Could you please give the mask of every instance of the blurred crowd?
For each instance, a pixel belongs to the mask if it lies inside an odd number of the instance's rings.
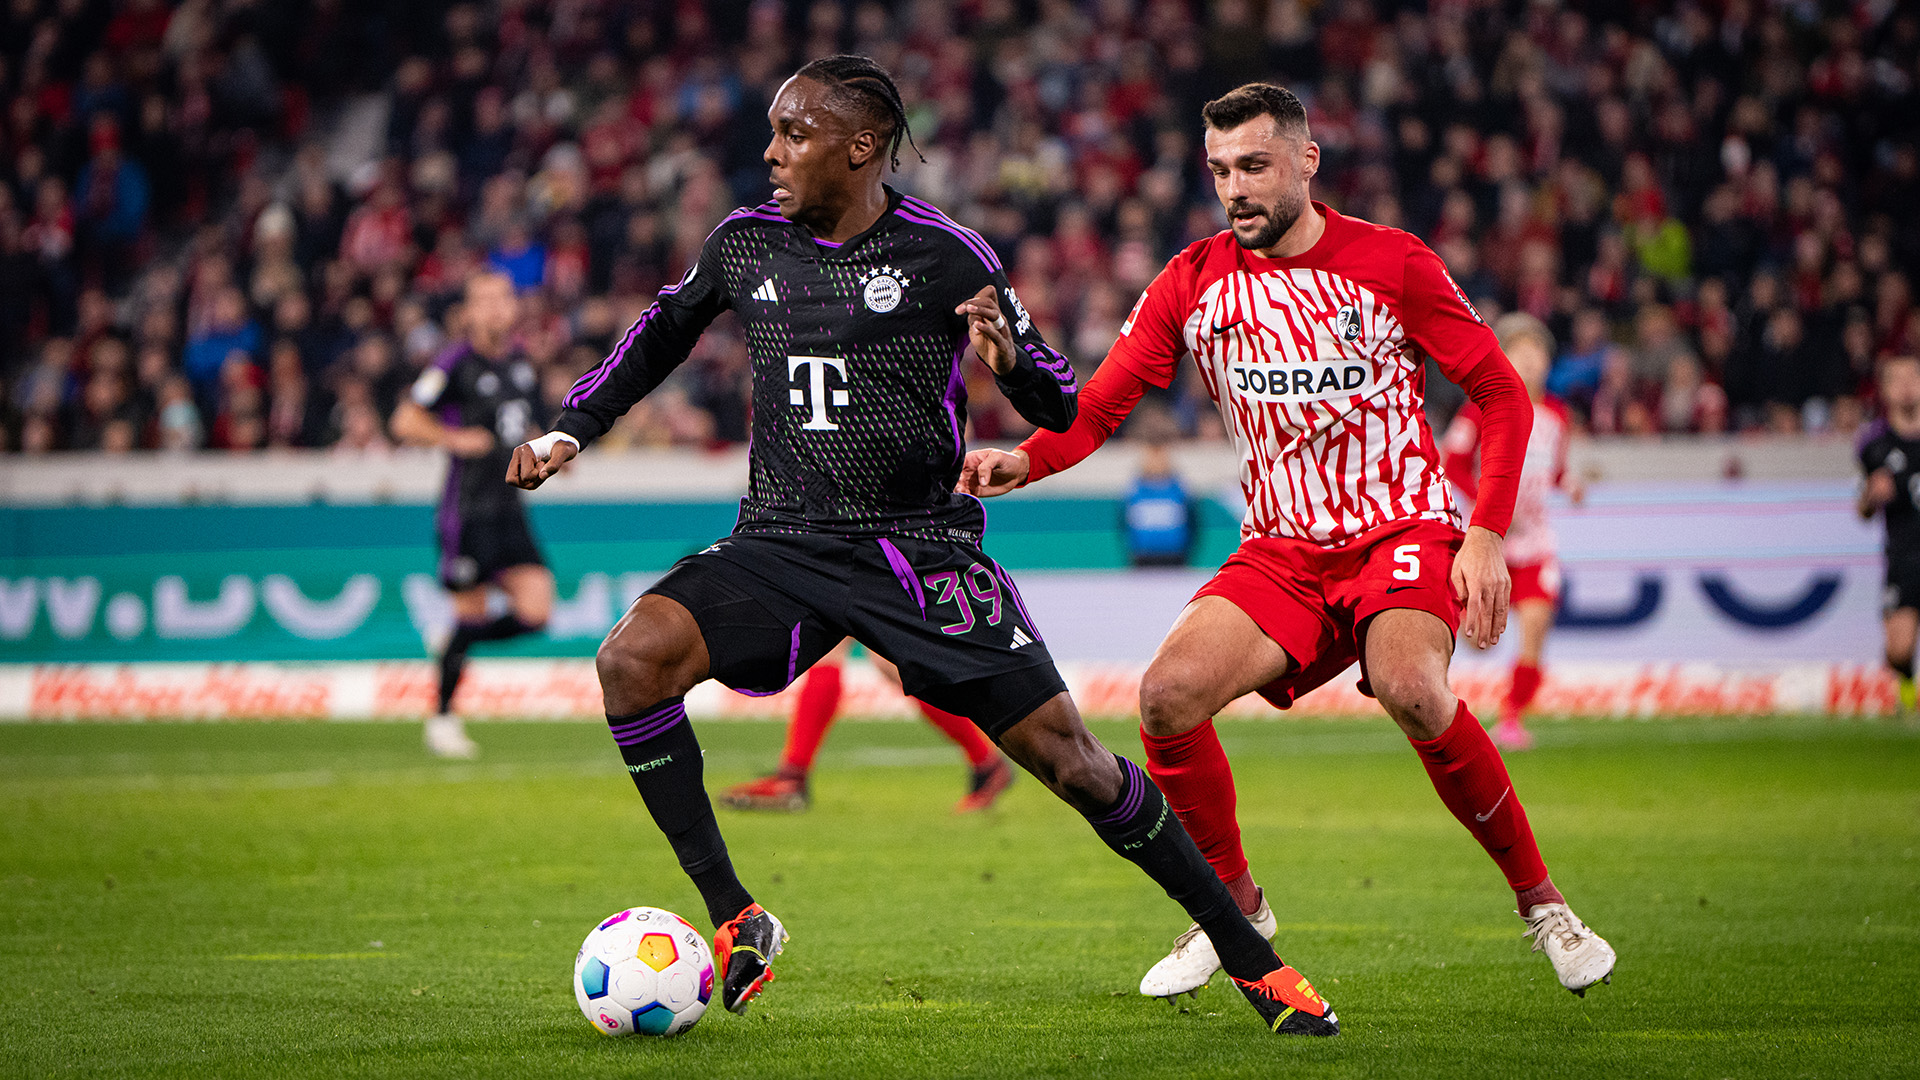
[[[459,329],[459,286],[477,266],[504,268],[526,297],[518,342],[539,366],[550,400],[602,356],[731,208],[766,198],[764,112],[782,80],[804,60],[839,51],[867,52],[897,73],[915,137],[895,185],[941,205],[988,237],[1041,330],[1087,373],[1100,362],[1137,294],[1172,253],[1225,225],[1200,160],[1200,104],[1243,81],[1271,78],[1300,93],[1324,157],[1315,195],[1343,211],[1412,230],[1435,248],[1483,315],[1522,309],[1547,320],[1560,341],[1550,384],[1594,435],[1851,429],[1871,410],[1876,359],[1920,345],[1912,281],[1920,265],[1920,12],[1895,0],[1708,0],[1700,3],[1329,0],[757,0],[512,0],[388,3],[371,0],[0,0],[0,445],[11,451],[304,447],[375,453],[390,445],[385,420],[415,374]],[[749,370],[740,332],[723,319],[680,371],[607,437],[626,445],[722,445],[746,438]],[[1142,414],[1155,433],[1222,439],[1218,417],[1185,377]],[[1026,430],[974,364],[974,436],[1007,439]]]

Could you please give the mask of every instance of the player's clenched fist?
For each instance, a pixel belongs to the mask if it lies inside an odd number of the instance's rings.
[[[567,462],[577,456],[580,447],[572,439],[559,433],[550,433],[515,448],[505,477],[506,483],[528,490],[536,489],[547,479],[558,473]]]
[[[993,449],[982,449],[970,452],[966,457],[956,490],[961,493],[983,498],[1001,495],[1021,485],[1029,475],[1030,459],[1024,451],[1009,452]]]

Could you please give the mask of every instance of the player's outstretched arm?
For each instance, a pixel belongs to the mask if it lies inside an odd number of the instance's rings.
[[[444,448],[457,457],[480,457],[490,452],[494,445],[494,436],[486,427],[454,427],[444,424],[413,400],[401,400],[389,422],[389,430],[396,440],[412,445]]]
[[[686,360],[706,328],[731,305],[715,241],[734,219],[730,218],[712,232],[696,263],[676,285],[661,290],[654,304],[624,333],[607,359],[581,376],[561,399],[562,409],[552,428],[576,441],[576,452],[604,432]]]
[[[508,484],[527,490],[537,489],[546,479],[557,474],[566,463],[578,455],[580,446],[571,437],[559,432],[551,432],[514,448],[505,479]]]
[[[1020,449],[1010,452],[990,448],[972,451],[966,457],[956,491],[982,498],[1002,495],[1022,485],[1029,475],[1031,462],[1027,453]]]
[[[1451,583],[1457,598],[1463,602],[1462,633],[1471,645],[1485,649],[1495,644],[1506,628],[1511,582],[1504,555],[1504,543],[1501,535],[1483,526],[1471,525],[1451,568]]]
[[[997,495],[1073,466],[1103,445],[1142,397],[1148,384],[1125,365],[1113,361],[1110,356],[1082,390],[1079,411],[1065,432],[1037,431],[1012,453],[986,449],[969,454],[957,490],[978,496]]]

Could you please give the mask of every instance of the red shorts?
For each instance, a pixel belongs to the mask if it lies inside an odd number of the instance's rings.
[[[1512,582],[1509,605],[1516,605],[1527,600],[1541,600],[1557,605],[1561,589],[1562,577],[1556,558],[1550,556],[1540,562],[1527,565],[1508,565]]]
[[[1461,610],[1450,583],[1451,566],[1464,538],[1462,531],[1447,523],[1418,519],[1384,525],[1330,551],[1308,541],[1283,538],[1248,538],[1195,597],[1219,596],[1238,606],[1295,662],[1289,673],[1258,691],[1278,708],[1286,709],[1300,696],[1334,678],[1361,657],[1368,620],[1385,609],[1404,608],[1428,611],[1457,633]]]

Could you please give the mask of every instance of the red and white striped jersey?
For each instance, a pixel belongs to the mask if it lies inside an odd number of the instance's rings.
[[[1166,387],[1183,355],[1190,352],[1241,456],[1241,484],[1248,507],[1241,536],[1307,539],[1330,549],[1388,522],[1416,518],[1461,525],[1424,412],[1423,356],[1431,355],[1456,382],[1498,346],[1494,336],[1427,246],[1408,233],[1344,216],[1316,202],[1326,221],[1326,231],[1310,250],[1292,259],[1271,259],[1240,247],[1229,231],[1195,243],[1171,261],[1137,302],[1108,358],[1150,383]]]
[[[1504,555],[1509,566],[1534,566],[1555,558],[1558,543],[1548,516],[1547,501],[1550,493],[1564,483],[1571,429],[1570,415],[1562,402],[1550,396],[1534,404],[1534,417],[1514,504],[1511,523],[1505,535]],[[1470,401],[1461,407],[1443,437],[1442,447],[1447,475],[1469,506],[1477,496],[1480,411]]]

